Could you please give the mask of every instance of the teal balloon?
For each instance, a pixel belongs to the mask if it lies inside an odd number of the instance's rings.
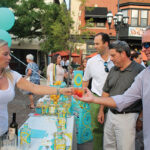
[[[9,8],[1,7],[0,10],[0,29],[6,30],[6,31],[11,29],[13,26],[15,21],[15,17],[13,13]]]
[[[0,40],[3,40],[7,42],[9,47],[10,47],[12,42],[10,34],[6,31],[1,29],[0,30]]]

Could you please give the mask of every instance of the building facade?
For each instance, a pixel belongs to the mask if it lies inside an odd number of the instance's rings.
[[[119,11],[117,10],[121,10],[124,16],[128,16],[129,20],[128,25],[121,24],[119,27],[118,39],[126,41],[130,45],[131,49],[135,49],[140,50],[141,48],[141,36],[146,26],[150,25],[150,0],[111,0],[113,1],[107,0],[87,0],[85,4],[81,5],[81,2],[77,0],[71,0],[71,9],[72,15],[74,19],[74,28],[75,32],[71,34],[73,34],[77,33],[80,34],[80,27],[86,27],[87,30],[89,30],[95,34],[99,32],[104,32],[110,35],[111,40],[115,40],[117,36],[116,31],[116,29],[113,20],[110,29],[107,20],[107,14],[110,10],[112,13],[114,17],[117,12]],[[83,52],[84,55],[87,55],[96,51],[94,49],[94,44],[93,42],[94,36],[90,36],[92,37],[86,41]]]
[[[148,0],[120,0],[119,5],[119,6],[122,11],[124,15],[128,15],[129,17],[129,24],[126,28],[122,28],[121,26],[120,35],[120,39],[125,40],[129,43],[130,47],[133,49],[141,50],[141,36],[144,31],[146,27],[146,26],[150,25],[150,1]]]

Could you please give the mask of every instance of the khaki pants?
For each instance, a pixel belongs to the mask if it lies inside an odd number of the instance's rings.
[[[135,150],[135,140],[136,132],[135,128],[138,115],[138,113],[134,113],[120,114],[113,114],[109,109],[107,116],[107,117],[104,128],[104,150]]]

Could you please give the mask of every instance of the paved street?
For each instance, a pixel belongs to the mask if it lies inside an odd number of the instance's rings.
[[[32,112],[33,112],[35,111],[30,109],[26,106],[29,104],[29,100],[27,96],[28,95],[23,95],[17,88],[16,90],[16,95],[14,100],[10,103],[9,103],[8,107],[9,115],[9,123],[11,122],[12,118],[12,113],[15,112],[16,112],[17,116],[17,122],[19,126],[19,128],[28,117],[28,114]],[[92,150],[92,142],[88,142],[83,144],[78,144],[78,150]],[[42,96],[35,96],[35,103],[40,97]]]

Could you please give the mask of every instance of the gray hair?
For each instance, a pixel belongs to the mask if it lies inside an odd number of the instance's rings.
[[[34,60],[34,56],[32,54],[28,54],[26,57],[26,59],[32,60],[33,61]]]
[[[126,52],[127,57],[130,57],[130,48],[127,42],[118,40],[113,42],[112,42],[109,47],[109,49],[114,49],[118,52],[120,53],[124,51]]]
[[[7,45],[9,44],[5,41],[1,39],[0,40],[0,47],[5,46],[3,45]]]

